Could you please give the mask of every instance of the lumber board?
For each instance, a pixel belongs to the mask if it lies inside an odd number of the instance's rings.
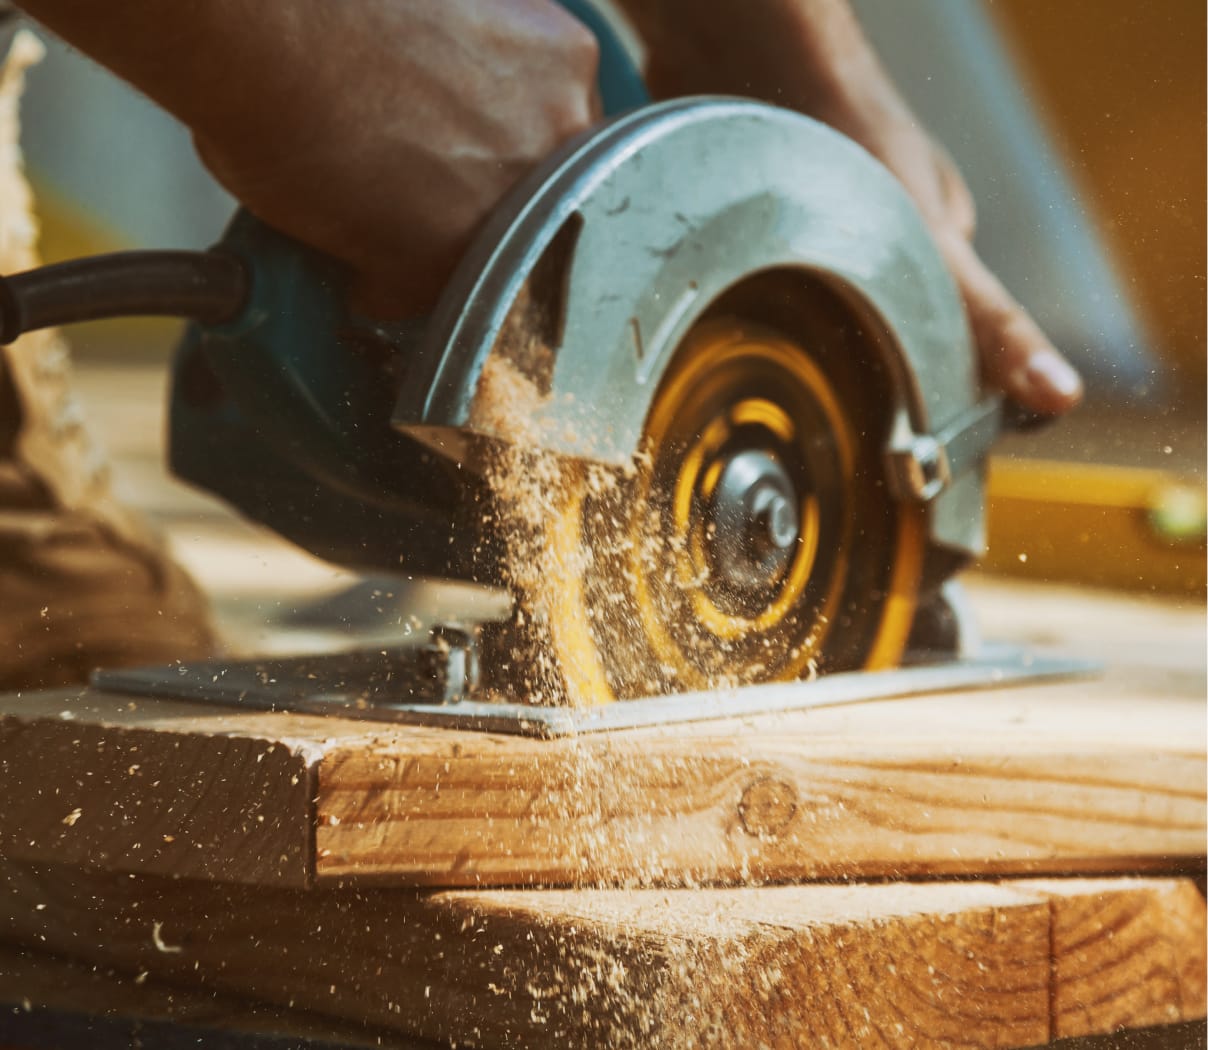
[[[85,692],[0,698],[0,849],[13,860],[84,865],[116,871],[288,886],[358,879],[435,886],[613,883],[681,884],[823,877],[1185,870],[1203,855],[1205,840],[1205,715],[1202,696],[1163,687],[1148,694],[1102,681],[882,702],[801,713],[546,741],[149,701]]]
[[[313,831],[311,811],[317,750],[277,733],[242,732],[235,721],[196,718],[196,710],[180,703],[145,705],[134,699],[107,697],[92,707],[75,695],[50,693],[0,698],[0,788],[6,803],[0,810],[0,849],[9,855],[133,871],[145,870],[184,876],[303,886],[311,876]],[[279,722],[275,729],[288,731],[288,722]]]
[[[88,1047],[92,1050],[129,1050],[133,1048],[203,1047],[227,1050],[384,1050],[435,1050],[432,1043],[389,1032],[265,1004],[202,987],[191,988],[149,980],[144,973],[133,974],[69,960],[47,953],[0,944],[0,1046],[33,1050],[45,1048]]]
[[[163,1048],[193,1046],[245,1050],[434,1050],[450,1045],[352,1022],[342,1022],[196,988],[165,984],[97,967],[75,963],[45,953],[0,946],[0,1045],[25,1050],[58,1050],[62,1047],[88,1046],[98,1050],[126,1050],[133,1046]],[[1048,1045],[1067,1050],[1203,1050],[1208,1032],[1202,1019],[1144,1028],[1113,1029],[1108,1034],[1062,1038]]]
[[[1205,607],[981,580],[974,591],[987,629],[1001,636],[1104,661],[1102,678],[1045,686],[880,702],[787,715],[542,741],[76,692],[0,696],[0,851],[14,859],[149,874],[293,887],[357,880],[448,886],[745,881],[830,876],[1181,871],[1200,863],[1205,844]]]
[[[85,873],[1,862],[0,938],[167,984],[220,991],[455,1045],[490,1047],[561,1046],[634,1046],[1026,1047],[1063,1037],[1202,1018],[1203,1002],[1184,990],[1203,960],[1204,900],[1188,881],[1165,879],[1080,879],[1068,889],[1048,881],[826,884],[724,889],[415,891],[357,888],[304,891]],[[1119,994],[1121,973],[1143,987],[1138,994]]]
[[[1096,728],[1084,709],[1070,726],[1069,690],[1028,695],[966,696],[872,704],[846,710],[584,739],[560,750],[508,745],[506,763],[495,754],[485,764],[479,741],[457,741],[442,752],[399,764],[395,747],[343,751],[319,768],[317,870],[321,876],[348,876],[383,867],[422,883],[430,866],[442,870],[442,884],[590,881],[674,882],[913,874],[983,874],[1007,871],[1140,870],[1198,857],[1205,847],[1203,742],[1189,737],[1157,739],[1166,732],[1197,731],[1202,712],[1129,708],[1115,727],[1100,701],[1095,704]],[[1128,726],[1144,718],[1161,720],[1144,751]]]
[[[1049,896],[1052,913],[1052,1021],[1054,1037],[1064,1038],[1142,1025],[1162,1025],[1205,1015],[1208,986],[1206,956],[1208,940],[1200,892],[1188,880],[1139,883],[1133,886],[1121,881],[1105,894],[1103,884],[1090,880],[1033,880],[1022,888]]]

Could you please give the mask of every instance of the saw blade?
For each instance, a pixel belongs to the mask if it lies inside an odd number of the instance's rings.
[[[738,317],[719,317],[697,327],[676,354],[650,406],[642,452],[632,473],[606,475],[585,466],[545,531],[550,566],[572,566],[547,593],[541,634],[561,670],[570,702],[580,704],[798,679],[826,671],[894,666],[906,644],[918,592],[925,535],[921,509],[889,501],[880,471],[883,427],[877,427],[876,382],[868,382],[848,344],[850,335],[822,310],[813,310],[814,328],[799,339]]]

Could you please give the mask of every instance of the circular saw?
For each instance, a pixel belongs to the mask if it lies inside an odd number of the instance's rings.
[[[505,663],[509,647],[522,670],[551,663],[569,698],[590,703],[895,666],[905,650],[921,594],[930,594],[982,541],[981,463],[1001,420],[998,399],[982,396],[960,299],[914,208],[893,177],[858,147],[815,121],[770,107],[731,99],[697,99],[644,108],[603,128],[522,189],[473,251],[436,313],[413,362],[415,384],[398,399],[393,421],[438,455],[487,464],[482,473],[512,485],[524,540],[511,549],[520,612],[493,659]],[[474,450],[482,442],[524,447],[507,470]],[[526,499],[525,471],[538,474],[541,500]],[[564,465],[555,473],[537,468],[537,452]]]
[[[569,725],[540,710],[569,704],[588,711],[571,728],[604,727],[718,713],[730,713],[812,702],[770,686],[823,676],[811,696],[863,697],[904,691],[903,653],[926,644],[951,658],[967,625],[937,595],[983,542],[983,459],[1004,422],[1000,398],[983,392],[961,300],[917,210],[893,176],[857,145],[815,120],[767,105],[731,98],[696,98],[632,108],[571,143],[518,187],[483,227],[429,318],[385,324],[349,309],[345,269],[241,212],[211,253],[135,253],[65,264],[5,279],[0,294],[5,339],[37,326],[117,313],[171,313],[195,318],[175,361],[169,444],[173,469],[313,552],[350,568],[507,587],[513,613],[501,622],[438,625],[427,645],[275,665],[231,665],[101,675],[115,687],[298,708],[523,731]],[[918,688],[950,687],[1013,677],[1002,661],[962,661]],[[1044,673],[1044,664],[1020,662],[1017,673]]]

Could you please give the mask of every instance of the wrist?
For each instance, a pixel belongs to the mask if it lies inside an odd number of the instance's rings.
[[[649,74],[653,91],[662,97],[708,93],[733,94],[756,98],[804,112],[841,128],[859,123],[866,111],[881,112],[889,80],[864,36],[847,0],[764,0],[757,4],[741,4],[734,0],[629,0],[628,6],[650,51]]]
[[[111,4],[97,4],[92,0],[21,0],[20,6],[42,25],[122,77],[186,125],[201,139],[220,138],[232,132],[249,136],[268,133],[275,137],[283,130],[279,124],[288,107],[273,104],[291,97],[292,86],[280,80],[301,65],[282,59],[283,52],[304,50],[314,43],[305,38],[318,35],[320,20],[314,11],[286,10],[310,5],[243,4],[238,0],[216,0],[191,6],[183,30],[180,11],[173,0],[132,0]]]

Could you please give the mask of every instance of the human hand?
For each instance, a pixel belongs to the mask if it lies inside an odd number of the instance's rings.
[[[430,308],[476,228],[515,182],[559,145],[597,119],[597,46],[590,32],[551,0],[295,0],[249,4],[244,0],[211,0],[182,8],[172,0],[119,0],[101,5],[75,0],[21,0],[32,15],[146,92],[190,127],[200,154],[214,175],[259,218],[278,229],[349,264],[357,277],[357,305],[388,317]]]
[[[658,97],[700,93],[727,93],[757,98],[791,108],[826,122],[865,147],[895,174],[915,201],[963,297],[985,380],[1027,409],[1042,415],[1060,415],[1082,399],[1082,380],[1028,314],[983,263],[972,244],[976,216],[972,196],[951,159],[928,135],[896,90],[864,36],[846,0],[767,0],[755,6],[732,0],[620,0],[650,48],[648,81]]]
[[[272,225],[351,264],[360,279],[359,303],[384,315],[424,311],[434,302],[474,231],[513,184],[566,139],[589,126],[597,115],[595,37],[549,0],[378,0],[335,6],[311,70],[293,70],[296,91],[259,102],[262,114],[240,126],[209,126],[195,135],[200,155],[217,178],[254,213]]]
[[[973,198],[953,160],[915,120],[885,78],[879,89],[893,93],[876,105],[858,112],[843,108],[830,114],[829,122],[873,153],[896,175],[915,201],[962,295],[985,381],[1028,410],[1043,416],[1059,415],[1074,407],[1083,397],[1081,379],[1022,306],[987,267],[971,244],[977,223]]]

